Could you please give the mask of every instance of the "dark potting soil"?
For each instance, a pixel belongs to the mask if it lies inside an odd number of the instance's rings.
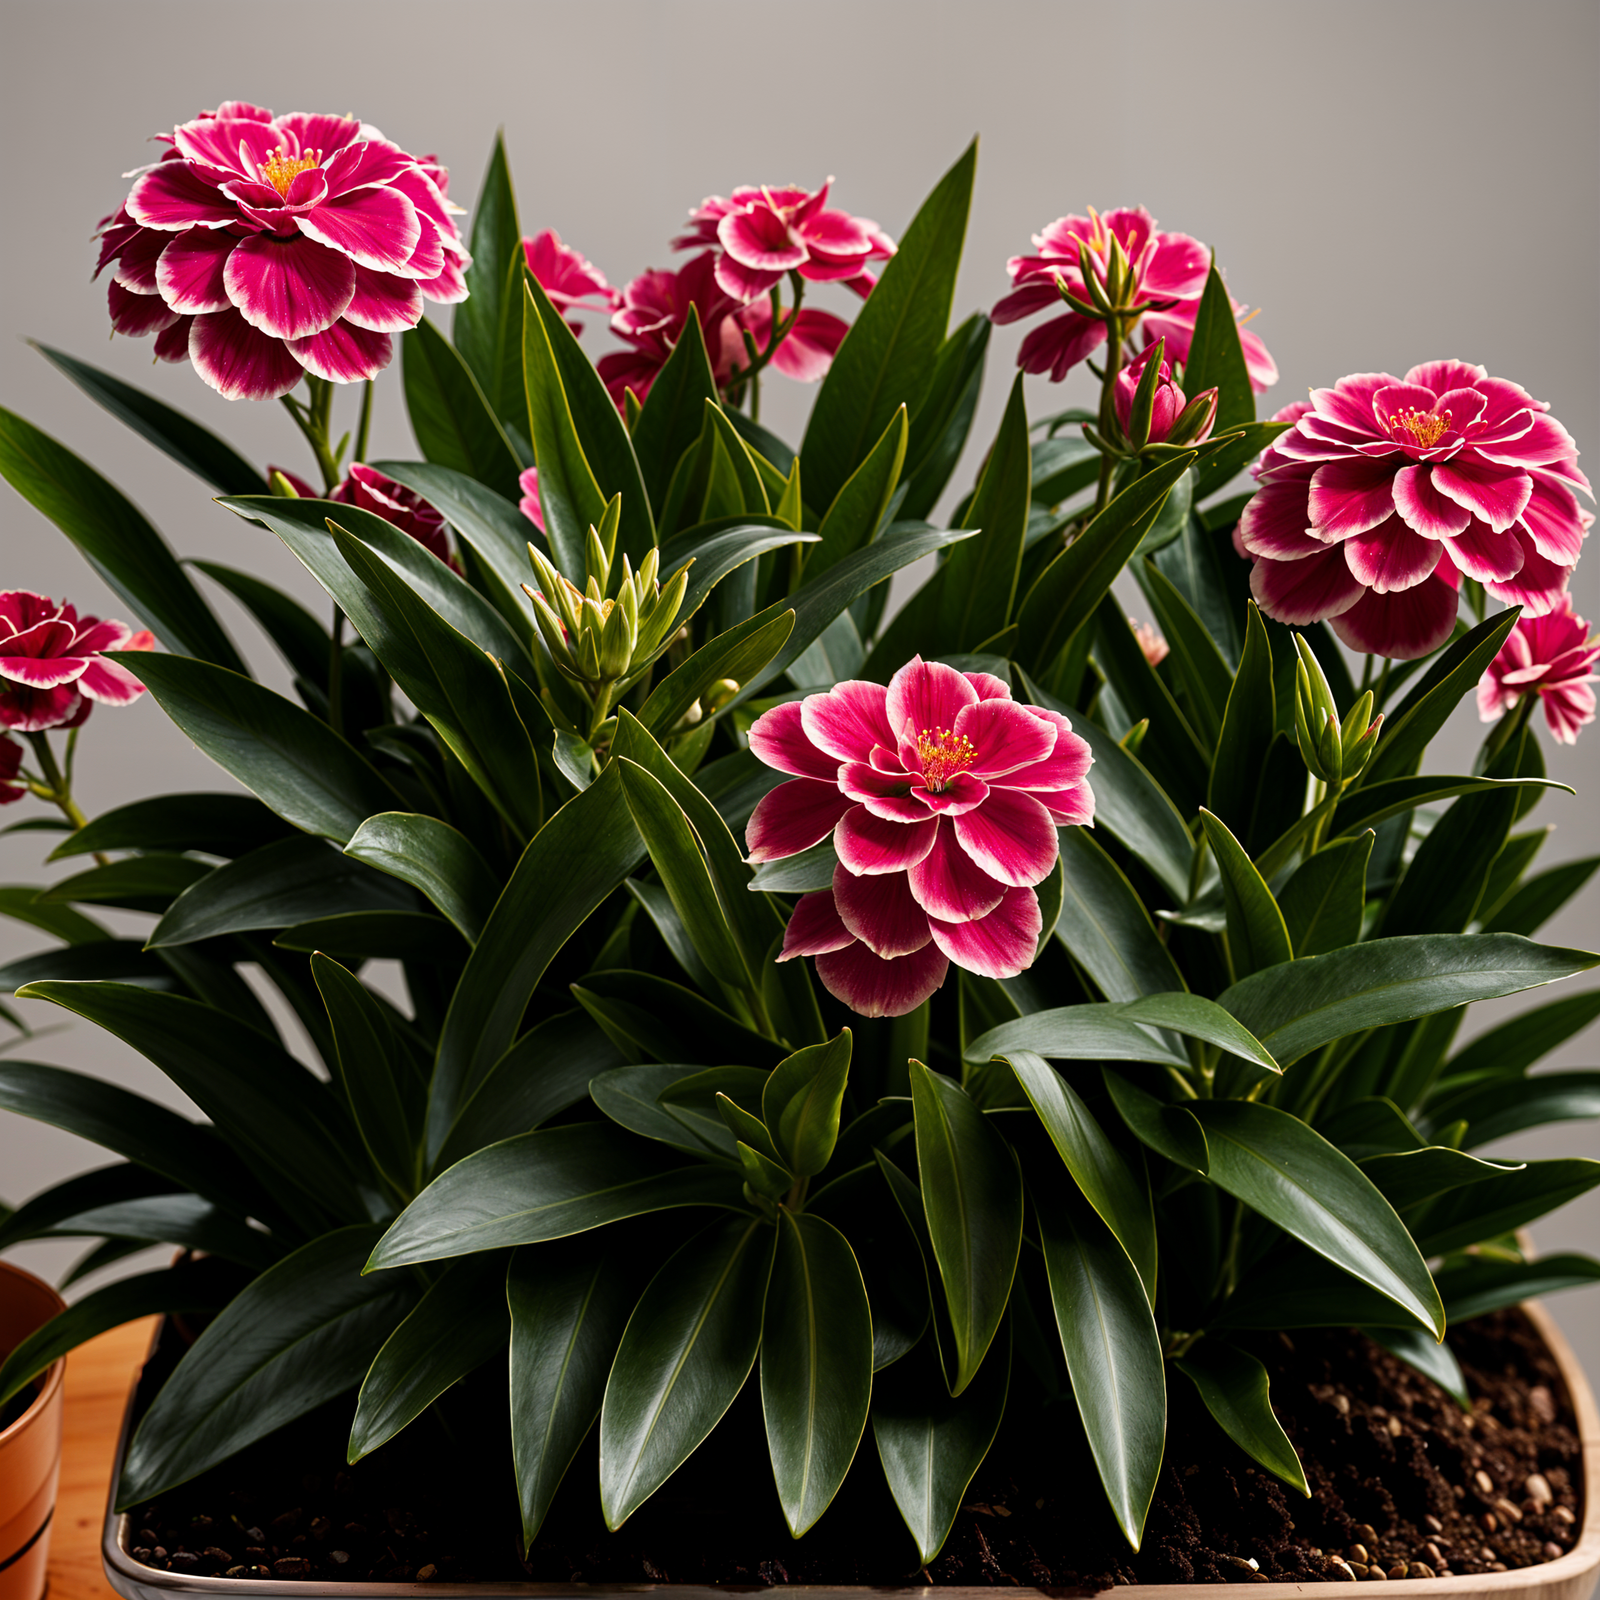
[[[1183,1379],[1170,1389],[1167,1452],[1141,1552],[1132,1553],[1110,1517],[1071,1401],[1019,1406],[971,1485],[942,1555],[924,1570],[884,1486],[869,1431],[839,1500],[801,1541],[789,1537],[772,1487],[756,1386],[751,1382],[703,1448],[616,1533],[606,1532],[598,1509],[596,1437],[590,1433],[526,1561],[519,1554],[504,1432],[473,1433],[464,1418],[504,1412],[503,1375],[486,1368],[455,1395],[453,1438],[431,1413],[356,1466],[343,1465],[349,1401],[305,1419],[133,1514],[134,1559],[176,1572],[316,1581],[532,1581],[552,1583],[897,1584],[1024,1585],[1083,1593],[1130,1582],[1325,1580],[1482,1573],[1546,1562],[1574,1546],[1582,1516],[1580,1448],[1570,1402],[1553,1359],[1521,1312],[1509,1310],[1452,1329],[1449,1341],[1468,1379],[1472,1411],[1356,1331],[1263,1335],[1254,1349],[1270,1369],[1272,1402],[1303,1463],[1313,1494],[1308,1501],[1257,1467],[1216,1429]]]

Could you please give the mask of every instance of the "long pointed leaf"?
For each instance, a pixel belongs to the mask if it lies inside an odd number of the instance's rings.
[[[1309,1499],[1310,1492],[1299,1458],[1272,1410],[1268,1397],[1268,1374],[1262,1363],[1237,1346],[1207,1338],[1174,1363],[1192,1382],[1209,1412],[1227,1435],[1257,1462]]]

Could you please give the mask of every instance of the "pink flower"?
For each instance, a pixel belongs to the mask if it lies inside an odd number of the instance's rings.
[[[537,467],[533,467],[522,471],[519,476],[519,484],[523,495],[519,501],[519,510],[543,533],[547,532],[539,496]]]
[[[1061,714],[1016,703],[1001,680],[915,657],[886,686],[854,680],[766,712],[750,729],[750,747],[763,762],[795,776],[760,800],[745,831],[750,861],[769,862],[806,850],[832,834],[839,861],[831,890],[802,896],[789,923],[781,959],[812,955],[827,990],[862,1015],[902,1015],[923,1002],[945,979],[949,962],[990,978],[1012,977],[1031,964],[1043,923],[1034,889],[1058,862],[1057,826],[1092,822],[1094,803],[1087,781],[1090,749]]]
[[[674,250],[717,245],[716,278],[723,291],[742,305],[764,294],[792,270],[808,281],[843,281],[865,296],[875,281],[867,270],[869,262],[890,258],[896,245],[874,222],[825,207],[832,177],[817,192],[795,187],[741,187],[728,199],[712,195],[690,213],[690,228],[672,242]]]
[[[1170,653],[1170,645],[1152,624],[1142,623],[1130,616],[1128,621],[1143,654],[1149,665],[1156,666]]]
[[[1589,623],[1574,613],[1569,594],[1563,594],[1555,607],[1544,615],[1520,618],[1478,685],[1477,698],[1481,721],[1494,721],[1531,689],[1539,695],[1550,731],[1560,743],[1574,744],[1579,728],[1595,720],[1597,696],[1588,685],[1597,679],[1592,667],[1600,656],[1600,637],[1589,638]]]
[[[123,622],[78,616],[74,607],[25,590],[0,593],[0,724],[24,733],[79,726],[88,716],[92,702],[127,705],[144,692],[143,685],[122,665],[103,659],[100,651],[153,648],[154,638],[146,631],[135,633]]]
[[[1113,237],[1120,242],[1132,269],[1132,283],[1124,302],[1142,313],[1138,326],[1144,346],[1164,337],[1169,357],[1186,362],[1210,263],[1210,251],[1191,236],[1156,232],[1154,220],[1143,208],[1113,210],[1102,216],[1091,208],[1088,217],[1069,214],[1032,237],[1039,255],[1012,257],[1007,265],[1015,288],[990,311],[991,321],[1004,326],[1051,308],[1063,312],[1030,331],[1019,350],[1018,363],[1027,373],[1047,373],[1057,382],[1105,341],[1106,325],[1064,306],[1057,289],[1059,283],[1082,300],[1090,299],[1080,268],[1079,243],[1087,247],[1093,273],[1104,285]],[[1277,381],[1277,369],[1260,338],[1241,325],[1240,338],[1252,386],[1258,393]],[[1233,302],[1236,316],[1244,308]]]
[[[424,298],[450,303],[466,298],[464,270],[469,261],[446,197],[447,174],[431,156],[413,157],[352,116],[273,113],[243,102],[228,102],[159,138],[172,145],[160,161],[140,170],[125,204],[101,225],[99,271],[115,262],[108,297],[114,331],[133,335],[156,334],[156,354],[164,360],[191,360],[202,378],[228,398],[270,399],[286,394],[307,374],[342,383],[370,378],[392,359],[393,335],[417,324]]]
[[[365,464],[355,463],[350,466],[349,475],[326,497],[300,477],[281,468],[268,466],[268,476],[276,474],[284,478],[301,498],[326,498],[336,502],[355,505],[384,519],[416,540],[440,560],[450,564],[450,553],[443,516],[426,500]]]
[[[15,740],[0,736],[0,805],[12,803],[23,798],[29,791],[26,783],[18,781],[22,755],[22,748]]]
[[[1353,374],[1276,414],[1294,426],[1263,453],[1253,470],[1262,486],[1241,514],[1238,543],[1255,560],[1251,588],[1266,614],[1293,626],[1326,619],[1349,647],[1398,659],[1420,658],[1444,643],[1455,623],[1460,575],[1478,579],[1492,596],[1540,616],[1559,604],[1594,516],[1580,508],[1573,489],[1593,495],[1569,433],[1520,387],[1457,360],[1415,366],[1402,381],[1387,374]]]
[[[614,311],[621,302],[621,295],[584,256],[564,244],[554,230],[547,229],[522,241],[528,269],[552,303],[565,316],[571,310]],[[581,333],[583,325],[567,317],[568,325],[575,335]]]
[[[1159,366],[1147,439],[1133,441],[1138,445],[1166,442],[1188,403],[1183,390],[1173,381],[1169,364],[1163,359]],[[1130,435],[1136,395],[1149,361],[1158,347],[1152,344],[1119,371],[1113,384],[1113,401],[1117,420],[1124,434]],[[1183,443],[1198,443],[1209,437],[1214,425],[1217,402],[1217,389],[1210,389],[1199,398],[1209,398],[1209,414],[1196,409],[1206,420],[1193,432],[1194,418],[1185,423]]]

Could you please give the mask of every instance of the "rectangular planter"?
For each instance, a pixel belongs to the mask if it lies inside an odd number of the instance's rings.
[[[662,1600],[713,1600],[730,1593],[750,1593],[746,1588],[651,1584],[419,1583],[321,1583],[194,1576],[155,1570],[134,1561],[129,1553],[130,1519],[113,1511],[135,1407],[137,1380],[130,1393],[117,1446],[102,1539],[103,1562],[110,1585],[126,1600],[316,1600],[392,1600],[428,1596],[461,1600],[589,1600],[596,1597],[658,1593]],[[1582,1448],[1583,1514],[1579,1540],[1572,1550],[1552,1562],[1496,1574],[1364,1583],[1361,1592],[1425,1600],[1429,1597],[1514,1596],[1519,1600],[1592,1600],[1600,1572],[1600,1412],[1586,1377],[1552,1319],[1536,1304],[1523,1307],[1556,1361],[1572,1401]],[[1235,1584],[1131,1585],[1103,1591],[1050,1589],[1050,1600],[1099,1593],[1135,1600],[1288,1600],[1321,1592],[1323,1584],[1256,1582]],[[771,1592],[795,1600],[869,1600],[886,1595],[925,1596],[929,1600],[988,1600],[1009,1589],[949,1587],[891,1589],[845,1586],[779,1585]]]

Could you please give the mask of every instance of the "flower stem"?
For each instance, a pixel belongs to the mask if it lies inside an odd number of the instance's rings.
[[[1099,425],[1102,438],[1112,438],[1115,413],[1114,388],[1123,363],[1123,333],[1121,319],[1114,315],[1107,318],[1107,356],[1103,375],[1099,411]],[[1115,465],[1115,459],[1108,454],[1102,456],[1095,501],[1091,517],[1099,514],[1109,502]]]
[[[308,376],[307,380],[311,393],[310,403],[301,402],[288,395],[281,397],[281,402],[309,444],[317,461],[325,492],[330,494],[340,481],[340,472],[328,438],[328,423],[331,406],[332,383]]]
[[[365,462],[367,458],[374,393],[374,381],[370,378],[365,381],[357,432],[355,450],[352,458],[352,462]]]
[[[77,730],[72,730],[68,735],[66,772],[62,771],[50,746],[47,732],[29,732],[26,736],[35,753],[43,783],[31,786],[36,794],[57,806],[74,830],[81,830],[88,822],[71,793],[71,765]],[[94,857],[98,865],[107,865],[110,859],[101,852],[95,852]]]

